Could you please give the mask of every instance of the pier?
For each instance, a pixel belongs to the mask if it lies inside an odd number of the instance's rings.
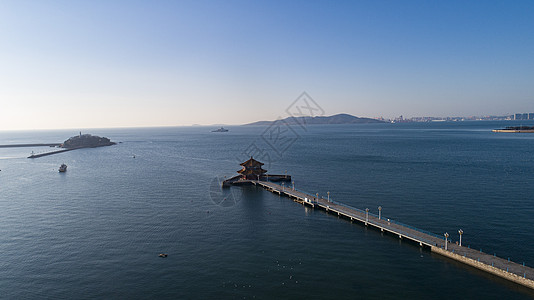
[[[440,235],[383,217],[381,213],[382,207],[378,207],[379,215],[370,213],[368,207],[364,210],[352,207],[332,200],[328,192],[327,199],[295,189],[294,183],[290,186],[285,186],[285,182],[292,183],[290,175],[268,175],[266,170],[262,168],[264,164],[250,157],[250,159],[240,164],[243,168],[236,172],[240,174],[222,182],[222,188],[227,188],[234,185],[255,185],[282,196],[286,196],[303,205],[322,210],[354,222],[360,223],[364,225],[398,237],[398,238],[416,243],[421,247],[428,248],[432,252],[460,262],[529,288],[534,289],[534,269],[523,264],[515,263],[509,259],[505,259],[468,247],[463,246],[461,238],[464,231],[459,230],[460,240],[458,244],[451,243],[448,233]]]
[[[493,254],[488,254],[476,249],[453,243],[448,238],[448,234],[442,236],[381,216],[381,207],[379,207],[379,215],[371,214],[368,208],[364,210],[348,206],[330,199],[329,194],[327,199],[296,190],[294,186],[290,187],[263,180],[241,180],[240,184],[250,184],[258,186],[281,196],[285,196],[300,204],[323,210],[330,213],[381,231],[396,236],[401,239],[411,241],[435,253],[468,265],[513,282],[534,289],[534,269],[523,264],[519,264],[508,259],[503,259]]]

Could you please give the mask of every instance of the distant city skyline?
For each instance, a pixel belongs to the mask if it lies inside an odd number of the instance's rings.
[[[534,113],[518,113],[514,114],[494,115],[483,115],[461,116],[447,116],[443,117],[429,116],[418,116],[406,117],[406,118],[402,115],[393,119],[382,119],[384,120],[394,122],[420,122],[443,121],[477,121],[500,120],[510,120],[508,121],[517,120],[534,120]]]
[[[6,0],[0,3],[0,130],[168,126],[227,124],[234,125],[286,117],[285,110],[304,90],[324,109],[326,115],[345,113],[360,117],[393,119],[399,116],[444,116],[505,115],[534,111],[534,20],[531,16],[534,6],[532,1],[435,2],[423,1],[357,1],[351,2],[299,1],[19,1]]]

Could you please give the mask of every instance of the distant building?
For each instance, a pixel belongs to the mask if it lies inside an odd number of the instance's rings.
[[[534,113],[517,113],[515,114],[514,115],[514,120],[534,120]]]

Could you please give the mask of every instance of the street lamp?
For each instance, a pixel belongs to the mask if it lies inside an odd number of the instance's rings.
[[[292,189],[295,190],[295,184],[293,180],[292,183]]]
[[[366,213],[366,224],[367,226],[368,218],[369,208],[367,208],[365,209]]]
[[[462,240],[463,230],[461,229],[460,228],[458,232],[460,236],[459,244],[460,248],[462,245]]]
[[[448,240],[447,240],[449,236],[450,235],[446,232],[445,234],[444,232],[445,240],[445,250],[447,250],[447,246]]]
[[[378,207],[379,213],[379,221],[381,218],[381,213],[382,207],[380,206]]]
[[[329,197],[330,192],[329,191],[327,192],[328,202],[330,202]]]
[[[319,195],[317,192],[316,194],[316,201],[317,203],[319,199]]]

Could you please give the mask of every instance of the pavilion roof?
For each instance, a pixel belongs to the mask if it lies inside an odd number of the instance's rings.
[[[252,157],[248,160],[240,164],[242,166],[259,166],[257,165],[261,166],[264,165],[264,164],[256,160],[251,156]]]

